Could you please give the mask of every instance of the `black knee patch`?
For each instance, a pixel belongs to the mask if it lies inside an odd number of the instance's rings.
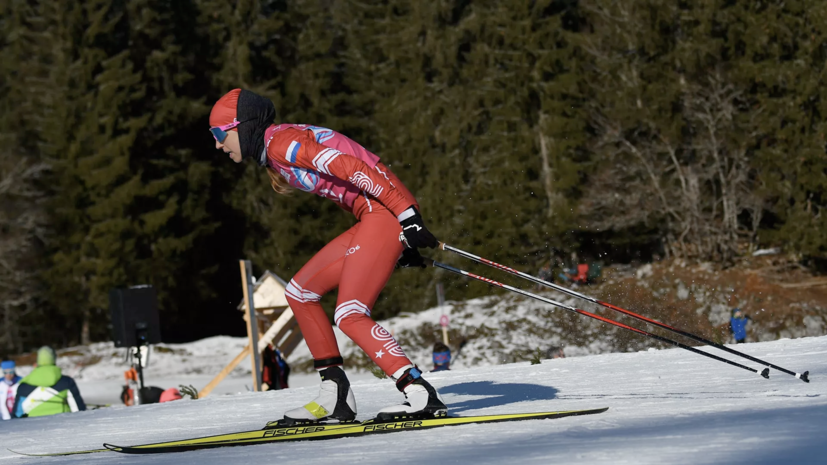
[[[327,359],[318,360],[314,360],[314,368],[318,370],[334,366],[343,366],[343,359],[340,355],[339,357],[335,357]]]

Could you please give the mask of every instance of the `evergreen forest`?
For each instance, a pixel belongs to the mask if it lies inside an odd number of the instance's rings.
[[[332,202],[300,192],[279,196],[270,187],[266,172],[250,160],[237,166],[215,149],[208,122],[210,107],[224,93],[239,86],[269,97],[276,105],[278,122],[315,124],[342,132],[380,156],[418,198],[427,225],[441,241],[528,271],[576,257],[610,264],[666,258],[711,261],[723,267],[760,248],[778,247],[814,270],[827,270],[827,162],[825,150],[827,3],[821,0],[430,0],[74,0],[1,0],[0,5],[0,142],[0,351],[18,352],[46,344],[61,346],[109,339],[109,289],[151,283],[158,291],[165,341],[178,342],[218,334],[245,334],[236,306],[241,298],[238,258],[251,258],[257,276],[267,268],[287,280],[326,243],[356,221]],[[489,287],[430,270],[397,270],[372,313],[378,319],[435,305],[435,283],[444,283],[449,300],[493,293]],[[334,295],[322,301],[332,313]]]

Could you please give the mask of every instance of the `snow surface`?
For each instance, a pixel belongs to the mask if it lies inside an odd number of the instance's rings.
[[[530,359],[536,349],[547,349],[553,346],[563,346],[567,357],[614,352],[613,337],[621,330],[587,318],[554,309],[551,305],[518,296],[506,295],[452,302],[416,313],[407,313],[379,322],[395,336],[411,359],[421,367],[431,367],[432,341],[443,337],[438,321],[443,314],[450,317],[451,332],[471,338],[459,354],[456,350],[456,340],[452,341],[454,349],[453,369],[464,369],[489,366]],[[145,385],[165,388],[191,385],[200,391],[247,345],[247,337],[216,336],[185,344],[160,344],[152,346],[147,366],[144,371]],[[113,342],[102,342],[74,347],[60,351],[57,363],[65,374],[76,379],[86,403],[118,405],[125,372],[129,367],[126,358],[126,349],[115,348]],[[373,365],[352,341],[334,326],[333,330],[352,379],[374,379],[364,368]],[[249,391],[251,385],[250,362],[248,357],[237,365],[227,378],[213,391],[213,395],[236,394]],[[319,383],[316,373],[299,373],[296,368],[313,358],[303,340],[287,360],[294,368],[289,381],[291,387],[315,386]],[[575,299],[553,292],[543,294],[569,305],[577,305]],[[636,342],[641,349],[652,345],[652,340],[641,338]],[[31,366],[18,366],[18,372],[24,376],[32,370]],[[575,324],[576,332],[565,322],[569,320]],[[363,371],[353,371],[360,364]]]
[[[90,455],[40,459],[17,457],[5,448],[31,453],[98,448],[105,442],[128,445],[256,429],[281,416],[285,410],[308,402],[317,394],[316,386],[261,393],[248,392],[134,407],[116,407],[50,417],[0,422],[0,463],[29,462],[115,464],[148,463],[169,464],[196,463],[200,465],[236,463],[357,463],[361,465],[395,463],[487,463],[727,464],[827,463],[827,387],[827,336],[737,345],[737,349],[797,371],[811,370],[811,384],[773,370],[770,380],[680,349],[658,350],[546,360],[537,366],[525,362],[426,374],[444,397],[454,415],[471,415],[611,407],[607,413],[591,416],[485,425],[472,425],[333,440],[236,447],[163,455],[131,456],[108,452]],[[369,418],[379,409],[402,400],[390,380],[363,378],[352,382],[361,420]]]
[[[467,344],[458,355],[456,348],[457,340],[450,340],[453,351],[452,368],[467,368],[496,365],[531,359],[537,348],[544,352],[553,347],[563,347],[566,357],[618,352],[615,336],[628,330],[606,325],[599,321],[564,311],[546,303],[516,295],[495,295],[463,301],[451,301],[440,307],[435,307],[415,313],[404,313],[392,318],[377,322],[393,334],[411,360],[422,367],[432,366],[432,353],[433,341],[443,338],[439,322],[441,315],[449,316],[451,333],[465,336]],[[352,364],[362,351],[335,326],[334,327],[342,356]],[[540,292],[540,294],[563,304],[594,310],[591,304],[583,306],[577,299],[555,292]],[[301,343],[287,361],[291,363],[312,358],[306,345]],[[653,340],[641,337],[634,340],[636,347],[645,348],[653,345]]]

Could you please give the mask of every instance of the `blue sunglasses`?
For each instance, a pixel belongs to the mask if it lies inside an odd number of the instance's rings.
[[[223,126],[211,127],[210,131],[217,142],[223,143],[228,135],[227,131],[236,127],[242,123],[250,120],[243,121],[239,121],[235,118],[233,122]]]

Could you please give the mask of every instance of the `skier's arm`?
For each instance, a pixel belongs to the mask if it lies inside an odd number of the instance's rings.
[[[84,401],[74,380],[70,378],[69,388],[72,395],[73,396],[79,411],[85,411],[87,408]]]
[[[356,157],[346,155],[339,151],[325,146],[317,142],[312,132],[295,129],[288,129],[272,139],[268,147],[268,155],[280,162],[330,175],[342,180],[349,182],[364,192],[371,195],[398,217],[409,208],[413,206],[412,202],[407,198],[381,173]]]
[[[11,419],[10,411],[9,413],[8,409],[7,404],[5,400],[8,394],[8,390],[12,388],[6,384],[6,389],[0,389],[0,417],[2,417],[2,420],[7,420]]]
[[[22,418],[26,416],[27,415],[20,413],[22,414],[18,415],[19,404],[21,401],[21,396],[20,387],[18,387],[18,390],[16,394],[14,403],[11,411],[10,414],[12,418]]]

